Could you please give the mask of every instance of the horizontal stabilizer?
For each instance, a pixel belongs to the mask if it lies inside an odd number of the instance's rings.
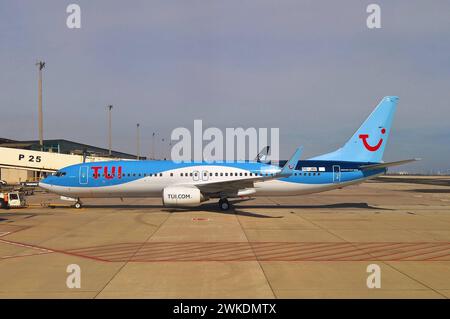
[[[416,159],[410,159],[392,162],[381,163],[375,164],[364,165],[360,166],[360,169],[363,170],[372,170],[384,168],[401,165],[412,162],[420,160],[419,158],[414,158]]]

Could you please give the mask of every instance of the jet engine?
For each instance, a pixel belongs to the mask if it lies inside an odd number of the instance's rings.
[[[202,202],[208,200],[201,193],[199,189],[194,187],[170,186],[163,189],[163,206],[198,206]]]

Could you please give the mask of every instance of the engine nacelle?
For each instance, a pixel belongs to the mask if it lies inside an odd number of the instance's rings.
[[[168,206],[198,206],[202,202],[208,199],[203,196],[198,188],[192,187],[174,186],[170,186],[163,189],[163,205]]]

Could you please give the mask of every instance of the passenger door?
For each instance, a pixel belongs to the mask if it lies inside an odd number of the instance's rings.
[[[89,167],[87,166],[82,166],[80,167],[79,176],[79,183],[80,185],[84,185],[88,184],[88,173]]]
[[[333,165],[333,183],[339,183],[341,180],[341,175],[340,166],[338,165]]]

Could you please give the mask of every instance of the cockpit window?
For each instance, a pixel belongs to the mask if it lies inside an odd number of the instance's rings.
[[[67,175],[66,174],[66,172],[59,171],[55,173],[54,172],[54,176],[59,177]]]

